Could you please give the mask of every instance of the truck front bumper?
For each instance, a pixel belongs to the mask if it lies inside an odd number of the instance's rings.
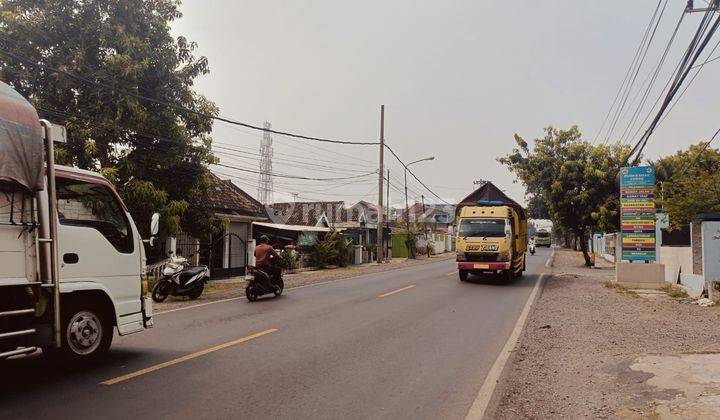
[[[482,270],[510,270],[510,262],[481,262],[483,263],[475,262],[457,262],[457,266],[458,270],[466,270],[470,271],[477,270],[483,271]]]

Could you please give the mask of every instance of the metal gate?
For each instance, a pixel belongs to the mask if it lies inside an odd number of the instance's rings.
[[[217,236],[211,236],[210,241],[203,241],[187,236],[177,237],[174,253],[178,256],[186,257],[191,265],[205,265],[209,267],[212,279],[221,279],[245,275],[247,263],[247,242],[235,233],[228,233]],[[164,242],[159,250],[161,255],[168,255]]]

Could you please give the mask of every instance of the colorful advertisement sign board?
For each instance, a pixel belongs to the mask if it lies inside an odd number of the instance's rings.
[[[625,167],[620,170],[620,191],[622,260],[635,261],[656,261],[655,210],[654,198],[655,176],[653,168],[649,167]]]

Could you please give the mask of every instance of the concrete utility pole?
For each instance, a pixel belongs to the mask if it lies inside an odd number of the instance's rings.
[[[423,219],[424,229],[426,244],[426,248],[428,256],[429,257],[431,256],[430,251],[428,238],[427,227],[426,214],[425,216],[426,210],[424,199],[424,195],[421,195],[423,214]]]
[[[386,226],[389,232],[390,230],[391,215],[390,196],[390,170],[388,167],[387,171],[386,200]],[[391,251],[392,246],[391,244],[392,236],[387,239],[388,245],[385,249],[386,249],[386,254],[385,256],[387,260],[390,260],[392,256]]]
[[[384,260],[383,231],[383,191],[384,169],[384,105],[381,105],[380,132],[380,143],[379,166],[379,181],[377,223],[377,262],[381,264]]]

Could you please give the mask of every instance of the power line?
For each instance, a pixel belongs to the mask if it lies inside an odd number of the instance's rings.
[[[598,132],[595,137],[595,142],[602,132],[621,94],[624,90],[625,85],[628,80],[642,49],[642,47],[645,43],[650,29],[660,6],[662,0],[659,0],[657,5],[653,13],[651,20],[648,24],[640,43],[637,48],[636,51],[619,88],[604,119]]]
[[[377,171],[373,171],[365,174],[352,176],[342,177],[335,177],[321,178],[309,177],[293,175],[273,173],[271,175],[274,177],[296,179],[318,181],[342,180],[359,178],[369,176],[377,173]],[[214,165],[232,169],[250,173],[259,174],[262,172],[257,171],[224,164],[220,163],[214,163]]]
[[[233,125],[294,138],[304,140],[337,144],[352,145],[377,145],[381,142],[360,142],[313,137],[261,127],[217,115],[208,114],[182,106],[170,103],[166,101],[118,88],[103,82],[95,81],[73,73],[35,62],[28,58],[0,47],[0,54],[14,59],[32,67],[68,77],[86,84],[106,89],[113,93],[120,94],[171,108],[180,111],[185,112]],[[429,188],[411,171],[407,167],[393,150],[386,146],[394,156],[422,186],[438,199],[446,203],[448,203]],[[274,176],[289,178],[321,181],[337,179],[349,179],[354,177],[318,178],[275,174]],[[261,172],[224,165],[233,169],[259,174]],[[375,172],[358,176],[366,176]],[[0,35],[4,39],[8,39]]]
[[[625,161],[625,164],[637,153],[632,165],[637,163],[649,139],[661,118],[677,93],[699,56],[705,48],[720,24],[720,16],[711,24],[711,15],[716,9],[708,9],[703,18],[687,50],[682,59],[673,81],[658,111],[643,135],[631,150]]]
[[[673,43],[678,33],[685,16],[684,11],[680,16],[680,17],[656,67],[654,72],[649,73],[647,78],[651,78],[640,101],[621,136],[621,143],[625,144],[626,137],[630,134],[638,119],[641,112],[644,108],[651,91],[659,75],[661,69],[667,57]],[[632,103],[634,103],[637,98],[638,91],[633,99]]]
[[[656,21],[655,20],[655,16],[657,15],[658,9],[663,0],[660,0],[656,8],[650,25],[652,26],[653,20],[655,23],[654,27],[646,44],[634,72],[632,79],[628,85],[620,105],[617,110],[614,120],[609,129],[604,143],[607,143],[611,138],[615,130],[617,123],[621,120],[625,106],[636,81],[638,75],[645,61],[648,52],[658,28],[660,22],[663,16],[668,0],[665,0],[659,15]]]
[[[390,146],[386,142],[385,146],[388,150],[402,165],[421,185],[434,196],[438,199],[446,204],[450,204],[439,196],[416,176],[400,158]]]
[[[25,63],[28,65],[54,73],[66,76],[86,84],[107,89],[114,93],[120,93],[127,96],[165,106],[180,111],[226,123],[265,132],[301,139],[328,143],[350,145],[378,145],[380,142],[362,142],[343,140],[330,139],[303,135],[282,131],[270,129],[231,119],[226,117],[204,113],[199,111],[165,101],[122,89],[117,88],[105,83],[91,80],[73,73],[35,62],[28,58],[14,53],[0,47],[0,54]]]

